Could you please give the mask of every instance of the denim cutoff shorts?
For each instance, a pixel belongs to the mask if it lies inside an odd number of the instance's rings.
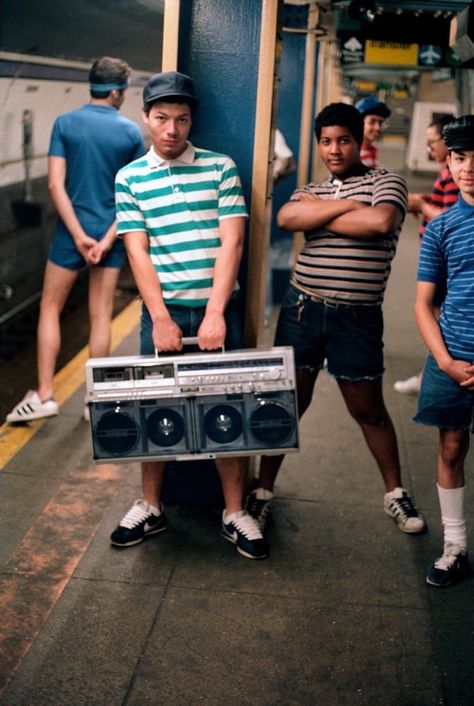
[[[430,352],[426,360],[422,375],[422,380],[418,403],[418,409],[413,421],[448,430],[466,430],[470,428],[474,433],[474,392],[463,388],[440,368]]]
[[[225,313],[226,329],[225,350],[237,350],[243,348],[243,340],[242,319],[238,295],[234,294],[229,301]],[[167,308],[173,320],[180,328],[184,337],[196,337],[205,313],[205,307],[196,308],[167,304]],[[142,307],[140,334],[140,355],[153,355],[155,351],[152,336],[153,325],[150,315],[144,303]],[[186,347],[185,352],[199,352],[198,346]],[[173,356],[180,353],[176,351],[172,351]]]
[[[80,270],[88,266],[88,264],[77,249],[72,237],[62,221],[58,221],[48,255],[48,259],[55,264],[61,267],[75,271]],[[121,268],[125,261],[125,247],[122,238],[117,238],[112,247],[103,260],[94,266],[100,267]],[[96,237],[94,233],[89,235]]]
[[[369,306],[337,304],[320,301],[307,295],[290,284],[282,304],[275,337],[275,345],[293,346],[296,368],[320,371],[326,358],[328,372],[335,377],[355,382],[380,377],[384,372],[383,357],[383,318],[381,306]]]

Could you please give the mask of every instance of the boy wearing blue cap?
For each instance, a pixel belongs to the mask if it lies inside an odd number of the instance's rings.
[[[380,140],[386,119],[390,116],[391,112],[387,105],[374,97],[365,97],[357,102],[355,106],[362,115],[364,119],[364,131],[363,142],[360,151],[360,158],[363,164],[372,168],[378,167],[378,149],[373,143]]]
[[[437,484],[444,534],[444,553],[428,567],[426,581],[432,586],[445,587],[460,579],[468,570],[467,535],[464,508],[464,462],[469,446],[469,433],[473,426],[474,395],[474,116],[468,115],[454,120],[443,128],[443,138],[449,152],[446,160],[453,179],[460,191],[458,202],[429,223],[425,231],[421,247],[415,308],[416,319],[421,334],[430,352],[424,366],[417,414],[415,421],[438,427],[440,440],[437,464]],[[435,297],[437,283],[447,280],[447,291],[438,319]]]

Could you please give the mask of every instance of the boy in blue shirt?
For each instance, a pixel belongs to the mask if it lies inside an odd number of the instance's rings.
[[[419,264],[415,311],[418,326],[429,352],[423,373],[418,409],[415,421],[438,427],[440,438],[437,466],[437,482],[442,521],[444,528],[444,552],[428,569],[426,578],[427,584],[444,587],[461,578],[468,570],[467,537],[464,509],[464,462],[469,446],[469,436],[473,423],[474,401],[474,116],[468,115],[454,120],[443,128],[443,138],[449,151],[447,162],[453,179],[460,191],[458,202],[428,224],[423,239]],[[437,320],[434,299],[436,284],[447,278],[447,293]]]

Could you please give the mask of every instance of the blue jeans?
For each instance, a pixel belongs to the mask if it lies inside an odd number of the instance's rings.
[[[311,297],[290,285],[282,304],[275,337],[275,345],[293,346],[294,350],[296,368],[311,370],[320,370],[327,358],[328,372],[335,377],[353,382],[376,379],[383,374],[383,314],[380,306],[367,306],[326,303]]]
[[[173,321],[180,327],[184,337],[195,337],[205,314],[205,307],[194,308],[168,304],[167,308]],[[233,295],[229,301],[225,314],[226,328],[225,350],[237,350],[243,348],[243,335],[239,302],[237,296]],[[152,336],[153,325],[150,315],[144,303],[142,309],[140,333],[140,355],[153,355],[155,351]],[[198,347],[185,349],[189,352],[199,350]],[[179,354],[175,350],[172,355]]]
[[[441,371],[431,352],[428,356],[423,370],[421,388],[419,396],[417,413],[413,421],[448,430],[466,430],[471,427],[474,433],[474,392],[463,388],[445,372]]]

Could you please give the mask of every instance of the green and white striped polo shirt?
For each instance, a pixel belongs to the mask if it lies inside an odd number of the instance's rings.
[[[115,188],[116,196],[117,231],[119,235],[135,231],[147,232],[149,240],[149,253],[161,284],[165,302],[191,307],[205,306],[211,293],[214,265],[221,242],[219,235],[219,224],[221,220],[232,217],[248,217],[239,176],[234,161],[228,156],[197,148],[188,143],[186,150],[178,159],[167,161],[161,159],[152,148],[143,158],[136,160],[120,170],[117,175]]]

